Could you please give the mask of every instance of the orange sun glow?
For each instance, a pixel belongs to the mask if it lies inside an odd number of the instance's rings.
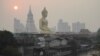
[[[14,6],[14,10],[18,10],[18,6]]]

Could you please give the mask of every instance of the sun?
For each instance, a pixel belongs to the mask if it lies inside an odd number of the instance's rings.
[[[18,6],[16,6],[18,5],[14,6],[14,10],[18,10]]]

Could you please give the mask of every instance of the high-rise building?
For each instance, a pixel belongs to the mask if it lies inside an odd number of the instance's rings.
[[[25,27],[24,26],[18,19],[14,18],[14,33],[20,33],[25,32]]]
[[[80,32],[81,29],[85,29],[85,23],[75,22],[77,23],[72,23],[72,32],[76,32],[76,33]]]
[[[31,6],[30,5],[29,10],[27,17],[26,30],[27,33],[36,33],[37,31],[34,20],[33,19],[33,15],[31,10]]]
[[[70,32],[70,30],[71,30],[69,25],[66,21],[65,23],[63,23],[65,28],[65,32]]]
[[[60,19],[57,26],[57,32],[62,32],[62,25],[63,21],[64,20]]]
[[[63,22],[63,20],[61,18],[58,23],[57,30],[57,32],[70,32],[70,27],[67,22]]]

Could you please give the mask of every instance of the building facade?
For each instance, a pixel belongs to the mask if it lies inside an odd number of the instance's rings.
[[[75,22],[77,23],[72,23],[72,32],[76,32],[76,33],[80,32],[81,29],[85,29],[85,23]]]
[[[63,22],[63,21],[64,20],[60,19],[57,26],[57,32],[70,32],[70,27],[67,22]]]
[[[35,21],[33,19],[33,15],[31,10],[31,6],[29,9],[29,11],[27,17],[26,30],[27,33],[36,33],[37,31],[35,24]]]
[[[21,21],[16,18],[14,18],[14,33],[20,33],[25,32],[25,28],[24,25],[20,22]]]

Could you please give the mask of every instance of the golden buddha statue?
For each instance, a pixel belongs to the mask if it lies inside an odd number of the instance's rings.
[[[42,12],[42,17],[39,22],[39,27],[41,31],[41,33],[47,33],[47,34],[51,33],[51,31],[48,26],[48,20],[47,22],[46,18],[48,14],[48,12],[45,7]]]

